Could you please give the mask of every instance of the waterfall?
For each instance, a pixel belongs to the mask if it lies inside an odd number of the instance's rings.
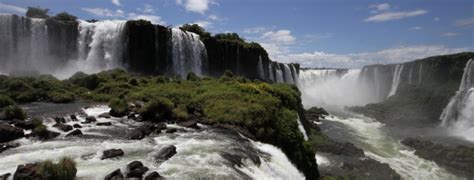
[[[285,83],[292,84],[294,84],[293,78],[292,75],[293,75],[290,69],[288,64],[283,64],[284,70],[284,78]]]
[[[403,64],[400,64],[396,65],[393,75],[393,76],[392,84],[390,92],[387,97],[390,97],[396,94],[400,81],[401,73],[403,70],[404,65]]]
[[[280,66],[277,64],[275,71],[276,73],[276,82],[278,83],[282,83],[286,82],[284,80],[283,73]]]
[[[269,62],[268,70],[269,74],[269,80],[275,82],[275,78],[273,70],[273,67],[271,62]]]
[[[290,69],[292,73],[292,76],[294,84],[298,84],[299,82],[299,80],[296,67],[294,67],[296,66],[292,64],[290,67],[292,69]]]
[[[260,79],[265,79],[264,70],[262,59],[261,55],[260,57],[259,55],[259,61],[257,67],[258,65],[257,69],[258,67],[258,74]]]
[[[297,118],[298,126],[299,131],[303,134],[305,140],[308,140],[308,137],[306,132],[301,122],[301,120],[298,114]]]
[[[411,84],[412,83],[412,79],[413,69],[414,64],[413,63],[410,67],[409,76],[408,80],[408,84]]]
[[[464,109],[467,107],[472,107],[472,99],[474,95],[472,95],[474,87],[474,81],[472,78],[474,75],[474,70],[473,72],[474,64],[472,59],[467,62],[464,71],[459,88],[455,95],[453,96],[448,104],[443,111],[440,117],[442,121],[442,126],[449,126],[453,124],[453,122],[462,121],[468,121],[469,124],[474,125],[472,112],[468,112],[464,113]]]
[[[418,84],[421,83],[422,79],[422,73],[423,65],[421,61],[420,63],[418,75]]]
[[[193,72],[198,75],[202,75],[203,60],[207,58],[206,51],[204,44],[200,41],[200,36],[194,33],[190,32],[185,32],[176,28],[172,28],[172,55],[173,67],[174,73],[180,75],[184,78],[189,72]]]

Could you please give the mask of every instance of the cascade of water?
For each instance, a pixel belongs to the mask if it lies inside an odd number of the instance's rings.
[[[277,64],[275,71],[276,73],[276,82],[278,83],[282,83],[286,82],[284,80],[283,73],[280,66]]]
[[[260,79],[265,79],[264,69],[263,65],[262,58],[263,57],[259,56],[259,61],[257,67],[258,65],[258,74]]]
[[[418,74],[418,84],[421,83],[422,77],[422,72],[423,66],[422,62],[420,62]]]
[[[387,97],[390,97],[396,94],[398,87],[398,86],[400,82],[401,73],[403,70],[404,65],[403,64],[400,64],[396,65],[393,75],[392,85],[391,88],[390,92]]]
[[[305,140],[308,140],[308,137],[306,131],[303,126],[301,122],[301,120],[298,114],[297,118],[298,126],[299,131],[303,134]]]
[[[285,83],[292,84],[294,84],[293,78],[292,75],[293,75],[290,69],[288,64],[284,64],[284,78]]]
[[[412,77],[413,71],[414,67],[413,69],[414,64],[413,63],[410,67],[409,76],[408,80],[408,84],[411,84],[412,82]]]
[[[469,99],[472,93],[471,93],[474,86],[474,82],[472,78],[474,75],[474,70],[473,72],[474,64],[472,59],[467,62],[464,71],[459,88],[455,95],[453,96],[448,104],[443,111],[440,117],[442,121],[442,126],[448,126],[457,121],[472,121],[474,118],[468,118],[464,119],[460,114],[466,107],[471,106],[466,102],[470,102]]]
[[[172,28],[172,51],[173,67],[174,73],[181,75],[181,77],[186,77],[187,73],[192,72],[198,75],[202,75],[203,59],[207,59],[206,51],[205,47],[203,43],[200,39],[200,36],[194,33],[190,32],[185,32],[176,28]]]
[[[269,68],[268,66],[269,76],[269,80],[271,81],[275,81],[275,77],[273,71],[274,73],[273,67],[271,62],[269,62]]]
[[[296,67],[294,66],[296,65],[291,65],[290,68],[292,69],[290,69],[292,73],[292,76],[294,84],[298,84],[299,82],[299,80]]]

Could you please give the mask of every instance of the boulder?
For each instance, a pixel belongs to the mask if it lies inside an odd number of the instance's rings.
[[[65,124],[59,123],[61,124],[56,124],[52,126],[64,132],[68,132],[72,130],[74,128],[70,125]]]
[[[166,129],[166,124],[162,123],[155,124],[151,123],[146,123],[132,131],[128,134],[128,138],[134,140],[140,140],[144,138],[152,133],[157,133],[157,134],[161,132],[161,130]]]
[[[77,129],[74,130],[66,135],[64,136],[67,137],[78,136],[82,136],[83,134],[81,130]]]
[[[78,121],[77,117],[75,116],[77,115],[70,115],[70,119],[73,121]]]
[[[1,153],[6,150],[13,148],[19,147],[21,145],[18,143],[3,143],[5,144],[0,144],[0,153]]]
[[[95,117],[91,116],[90,116],[86,117],[86,118],[84,123],[88,124],[89,123],[96,122],[97,121]]]
[[[174,145],[170,145],[162,148],[156,153],[154,157],[157,162],[160,163],[167,160],[173,156],[177,153],[176,148]]]
[[[198,126],[196,121],[185,121],[183,122],[179,122],[178,125],[183,127],[196,129],[200,129],[200,127]]]
[[[111,115],[108,113],[103,113],[101,114],[97,117],[102,118],[107,118],[107,119],[111,118]]]
[[[11,173],[6,173],[0,176],[0,180],[8,180],[8,179],[11,175]]]
[[[82,128],[82,126],[78,124],[74,124],[73,127],[76,128]]]
[[[128,172],[127,174],[127,178],[137,178],[141,179],[143,176],[148,170],[148,168],[143,166],[143,165],[141,162],[137,161],[133,161],[127,165]]]
[[[18,166],[16,171],[14,174],[13,179],[18,180],[41,180],[41,178],[39,174],[40,167],[39,164],[27,164],[23,165],[20,165]]]
[[[15,120],[11,123],[16,127],[21,128],[26,130],[30,130],[34,128],[35,128],[35,123],[34,125],[33,121],[29,120],[28,121],[24,120]]]
[[[99,122],[95,124],[98,126],[110,126],[113,124],[110,122]]]
[[[40,130],[34,129],[30,135],[28,136],[32,137],[36,137],[42,140],[47,140],[52,139],[60,135],[60,133],[55,132],[47,130],[48,129],[42,129]]]
[[[11,141],[17,139],[24,137],[24,134],[23,129],[22,129],[8,125],[9,124],[0,123],[0,143]]]
[[[160,175],[160,174],[155,171],[147,175],[144,179],[145,180],[164,180],[165,178]]]
[[[53,118],[57,125],[58,124],[66,123],[66,122],[65,118],[61,117],[55,117]]]
[[[104,177],[106,178],[103,179],[108,180],[124,180],[124,177],[120,169],[116,169],[116,170]]]
[[[103,151],[103,156],[102,154],[101,160],[117,157],[125,155],[124,154],[123,150],[119,149],[111,149]]]
[[[167,133],[173,133],[177,132],[177,129],[175,128],[169,128],[171,129],[167,129],[166,132]]]

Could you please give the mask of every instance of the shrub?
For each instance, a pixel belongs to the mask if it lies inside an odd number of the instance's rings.
[[[201,39],[205,39],[210,37],[210,33],[206,31],[203,27],[201,27],[197,24],[191,24],[193,25],[187,24],[185,24],[180,27],[180,28],[182,31],[186,31],[195,33],[199,35],[200,35]]]
[[[43,9],[39,7],[28,7],[28,9],[26,13],[26,16],[32,18],[38,18],[45,19],[49,17],[48,13],[49,9]]]
[[[4,95],[0,95],[0,109],[7,106],[13,105],[15,104],[13,100],[9,97]]]
[[[39,164],[39,173],[38,173],[41,178],[41,179],[56,180],[71,180],[75,179],[77,171],[76,167],[76,163],[70,158],[65,157],[61,158],[57,164],[53,163],[51,160],[47,160]]]
[[[121,117],[126,115],[128,111],[128,103],[124,99],[112,98],[109,103],[109,107],[111,108],[110,113],[111,116],[117,117]]]
[[[173,102],[166,98],[160,97],[156,97],[145,104],[145,105],[140,111],[140,116],[144,119],[142,120],[151,121],[160,121],[169,120],[171,117],[171,113],[174,106]]]
[[[74,101],[75,99],[74,94],[63,89],[58,89],[60,90],[55,90],[49,93],[49,95],[48,95],[50,100],[55,103],[69,103]]]
[[[130,80],[129,83],[130,85],[134,86],[138,86],[139,85],[137,80],[134,78]]]
[[[66,12],[62,12],[57,14],[54,16],[54,19],[61,21],[76,21],[77,19],[77,17],[70,14]]]
[[[188,119],[189,115],[188,115],[186,107],[183,105],[178,105],[178,107],[174,108],[172,111],[172,115],[173,119],[180,120],[178,121],[183,121],[187,119]]]
[[[5,119],[8,120],[18,119],[22,120],[26,119],[26,115],[22,109],[20,107],[13,105],[14,106],[9,106],[4,109]]]
[[[189,73],[188,74],[186,78],[188,81],[199,81],[200,79],[195,73],[191,72]]]

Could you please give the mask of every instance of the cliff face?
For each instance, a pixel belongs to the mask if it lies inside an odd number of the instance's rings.
[[[464,69],[469,59],[474,58],[474,53],[470,52],[441,56],[436,56],[405,63],[398,65],[377,65],[378,69],[371,66],[366,68],[376,71],[380,71],[391,72],[380,74],[376,77],[376,72],[366,78],[379,79],[380,84],[375,88],[382,99],[381,103],[369,104],[364,107],[351,108],[356,111],[375,118],[380,121],[394,125],[416,125],[421,126],[438,125],[440,121],[439,117],[451,98],[456,92],[460,84]],[[394,83],[396,74],[397,66],[399,71],[399,83]],[[390,91],[395,91],[393,95],[389,96]]]

